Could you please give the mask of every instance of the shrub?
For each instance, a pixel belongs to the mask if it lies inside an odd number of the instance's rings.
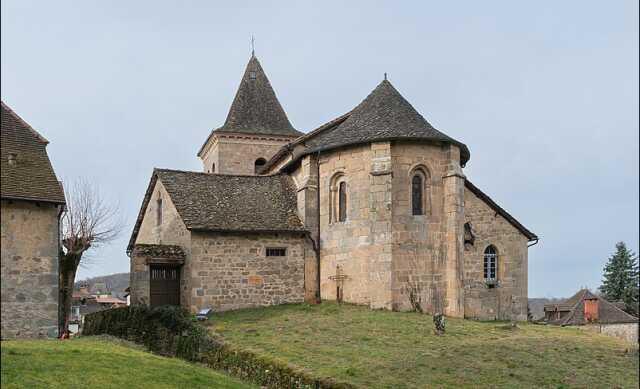
[[[334,381],[330,379],[316,379],[301,371],[297,371],[285,364],[257,356],[252,353],[233,349],[216,339],[209,336],[207,329],[193,321],[188,312],[178,307],[165,306],[151,309],[145,306],[131,306],[96,312],[86,316],[82,335],[93,335],[108,334],[143,344],[151,351],[162,355],[179,357],[186,360],[204,363],[213,368],[223,370],[235,376],[268,388],[325,388],[340,389],[351,388],[351,385]]]

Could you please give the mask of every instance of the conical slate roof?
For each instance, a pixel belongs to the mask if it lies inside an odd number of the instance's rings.
[[[437,130],[397,91],[389,81],[385,79],[355,108],[341,121],[336,125],[319,131],[315,131],[306,136],[303,141],[305,145],[313,150],[330,148],[353,144],[387,140],[426,140],[457,144],[461,149],[461,161],[463,165],[469,158],[469,150],[465,145]]]
[[[270,135],[299,136],[303,134],[294,129],[287,117],[268,79],[257,58],[252,54],[224,125],[216,131],[223,131]]]

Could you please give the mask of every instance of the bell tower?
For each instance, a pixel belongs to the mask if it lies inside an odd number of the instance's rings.
[[[282,146],[303,135],[291,125],[269,81],[256,56],[252,53],[225,122],[223,126],[213,130],[199,151],[197,156],[203,161],[203,170],[208,173],[225,174],[254,175]]]

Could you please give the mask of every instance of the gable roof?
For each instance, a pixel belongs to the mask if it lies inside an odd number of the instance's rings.
[[[638,322],[639,319],[627,313],[612,303],[601,297],[594,294],[587,289],[580,289],[575,295],[564,301],[558,304],[550,304],[545,306],[545,311],[552,310],[569,311],[569,314],[560,319],[548,321],[550,324],[561,325],[581,325],[588,324],[584,317],[584,300],[598,300],[598,318],[597,323],[603,324],[632,323]]]
[[[307,149],[296,158],[319,151],[352,145],[381,141],[400,140],[428,141],[433,142],[454,144],[460,147],[461,153],[461,164],[464,166],[471,156],[467,146],[434,128],[393,86],[386,78],[357,106],[350,112],[321,126],[317,129],[287,145],[271,159],[265,168],[274,164],[293,146],[303,144]]]
[[[140,210],[127,250],[131,251],[134,244],[157,180],[161,181],[169,195],[187,229],[194,231],[270,232],[306,232],[297,214],[297,204],[296,191],[291,177],[283,174],[267,176],[253,176],[225,175],[164,169],[155,169]]]
[[[539,240],[538,236],[526,228],[505,210],[501,207],[487,195],[483,192],[471,182],[467,178],[465,181],[465,188],[474,194],[498,214],[504,218],[513,226],[529,239],[530,241]]]
[[[292,126],[257,58],[253,54],[248,63],[225,122],[222,127],[213,130],[199,151],[198,156],[202,153],[204,147],[215,132],[226,132],[297,137],[304,135]]]
[[[55,174],[46,151],[47,140],[21,118],[3,102],[1,102],[0,168],[1,172],[0,193],[2,199],[13,199],[49,202],[59,204],[64,204],[65,200],[62,187]],[[9,154],[14,154],[16,159],[16,165],[9,164]]]

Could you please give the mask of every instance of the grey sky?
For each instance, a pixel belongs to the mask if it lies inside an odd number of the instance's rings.
[[[305,132],[347,111],[360,102],[388,72],[390,81],[435,127],[469,145],[472,157],[465,171],[471,180],[542,239],[529,253],[529,296],[567,296],[581,286],[598,287],[604,262],[620,239],[638,250],[638,135],[638,1],[454,2],[231,2],[223,6],[203,1],[70,1],[2,1],[1,50],[2,99],[51,141],[48,150],[58,176],[68,182],[82,176],[99,184],[108,199],[119,201],[129,224],[120,240],[94,254],[90,267],[81,270],[79,277],[129,271],[125,247],[153,167],[201,170],[196,153],[211,129],[223,123],[250,54],[250,35],[256,35],[256,52],[293,126]]]

